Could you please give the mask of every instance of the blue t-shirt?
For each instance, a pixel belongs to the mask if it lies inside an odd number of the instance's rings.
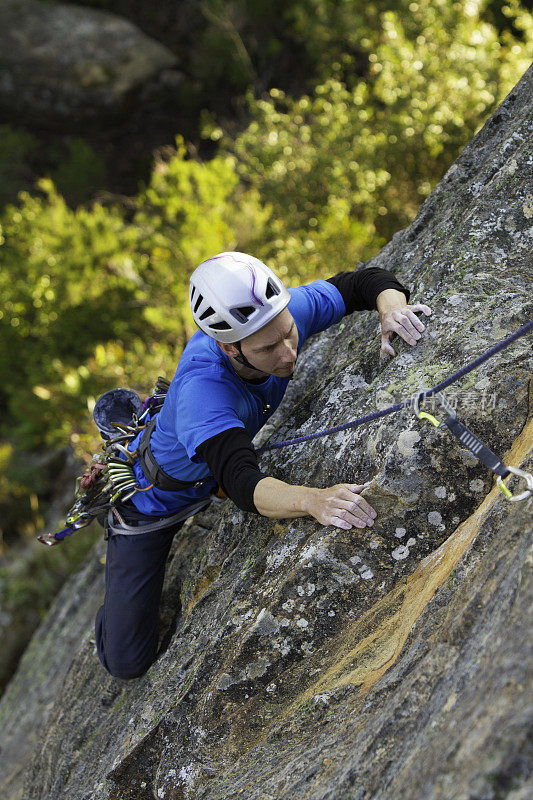
[[[245,381],[236,374],[230,360],[211,337],[198,330],[188,342],[181,357],[150,440],[152,452],[157,462],[166,473],[183,481],[196,481],[210,475],[207,465],[195,452],[197,447],[208,439],[230,428],[241,427],[253,438],[279,405],[285,393],[289,379],[270,375],[263,383],[255,384]],[[345,313],[345,305],[339,290],[327,281],[319,280],[305,286],[289,289],[291,299],[287,307],[294,319],[298,333],[297,353],[308,337],[324,330],[340,320]],[[130,498],[140,512],[152,516],[174,513],[210,493],[216,485],[214,479],[201,487],[170,492],[152,488],[144,492],[137,492]],[[136,460],[133,468],[140,487],[147,487],[149,483]],[[140,435],[130,445],[130,450],[136,450]],[[262,411],[267,404],[271,407],[269,412]]]

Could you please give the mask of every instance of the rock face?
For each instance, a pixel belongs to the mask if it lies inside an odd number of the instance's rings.
[[[169,82],[179,80],[178,73],[171,69],[176,63],[176,58],[168,49],[144,34],[131,23],[111,13],[71,5],[39,2],[35,0],[3,0],[0,4],[0,105],[12,121],[22,121],[43,126],[72,126],[72,117],[78,122],[90,121],[103,115],[118,116],[139,88],[158,75]]]
[[[296,483],[319,486],[373,480],[366,494],[379,516],[370,532],[324,528],[310,518],[274,521],[242,513],[229,501],[190,520],[173,542],[164,589],[161,636],[167,647],[145,676],[131,682],[112,679],[99,664],[91,643],[93,616],[103,597],[103,540],[79,574],[65,587],[29,647],[0,704],[2,795],[7,800],[148,800],[152,798],[219,800],[411,800],[524,799],[533,796],[533,707],[530,617],[533,600],[533,558],[530,501],[510,503],[493,484],[492,475],[444,428],[435,428],[406,409],[367,425],[262,456],[261,466],[272,475]],[[411,302],[426,302],[434,311],[416,348],[394,339],[397,357],[379,359],[379,323],[375,312],[356,313],[307,344],[288,394],[261,437],[274,441],[340,424],[434,385],[531,319],[533,187],[531,183],[533,95],[533,68],[528,71],[425,202],[415,220],[368,263],[390,269],[412,290]],[[459,418],[509,464],[533,470],[533,406],[531,337],[525,335],[445,391]]]

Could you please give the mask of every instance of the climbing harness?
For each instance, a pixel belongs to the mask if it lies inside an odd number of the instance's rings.
[[[128,508],[128,523],[125,520],[117,507],[113,505],[109,510],[107,515],[104,538],[107,540],[110,532],[117,534],[137,535],[145,533],[155,533],[169,528],[204,509],[215,499],[216,502],[221,502],[220,498],[210,496],[197,501],[176,513],[170,516],[161,517],[147,523],[141,524],[141,521],[146,521],[146,515],[140,514],[136,514]],[[132,516],[134,521],[139,519],[139,523],[134,525],[127,524],[132,521]]]
[[[170,476],[158,465],[151,451],[149,440],[170,384],[164,378],[159,377],[152,393],[143,403],[135,392],[127,389],[113,389],[101,396],[95,405],[93,417],[104,441],[100,453],[94,455],[89,470],[77,479],[74,504],[67,514],[65,528],[55,533],[42,534],[36,539],[49,547],[58,544],[73,533],[98,518],[104,526],[107,538],[108,532],[127,534],[161,530],[190,516],[208,505],[214,498],[210,495],[194,502],[176,514],[143,525],[127,526],[116,509],[117,505],[127,503],[136,492],[143,492],[154,487],[167,491],[177,491],[183,489],[200,488],[213,480],[211,476],[195,481],[181,481]],[[138,459],[143,473],[149,482],[148,487],[140,487],[132,465]],[[129,451],[127,445],[135,439],[142,430],[142,436],[136,451]],[[129,516],[135,516],[135,512],[128,509]],[[141,515],[139,519],[146,520],[146,515]]]
[[[150,437],[155,427],[157,420],[155,416],[145,427],[135,455],[138,458],[140,466],[146,478],[152,482],[149,488],[154,486],[165,491],[177,491],[190,488],[199,488],[209,482],[212,479],[209,477],[193,482],[182,481],[171,476],[164,471],[158,464],[151,450],[150,443]],[[137,488],[133,491],[138,491],[141,489]]]
[[[429,389],[420,390],[415,397],[378,411],[337,426],[307,435],[276,443],[265,445],[257,449],[257,454],[280,448],[297,444],[359,426],[413,405],[417,416],[422,419],[427,418],[436,426],[444,425],[471,450],[471,452],[497,475],[497,484],[507,498],[515,502],[526,499],[533,494],[533,476],[515,467],[507,466],[485,445],[456,418],[455,412],[443,397],[442,390],[476,368],[520,337],[525,335],[533,329],[533,320],[531,320],[515,332],[457,371],[436,386]],[[435,394],[449,415],[441,424],[426,412],[419,412],[419,404],[421,400]],[[514,497],[503,481],[512,474],[525,479],[527,489]]]

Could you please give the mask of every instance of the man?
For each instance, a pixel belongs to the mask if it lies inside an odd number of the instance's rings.
[[[396,334],[414,346],[425,328],[414,312],[432,313],[426,304],[407,305],[410,294],[389,271],[377,268],[339,273],[331,278],[288,290],[272,270],[253,256],[230,251],[205,260],[193,273],[190,280],[190,300],[193,317],[200,330],[190,339],[183,353],[163,406],[143,440],[139,437],[129,447],[140,454],[133,467],[141,488],[121,510],[128,520],[160,521],[185,509],[216,490],[217,484],[242,510],[272,518],[314,517],[320,524],[346,528],[372,526],[376,513],[360,494],[366,485],[340,484],[324,489],[290,485],[260,471],[251,440],[280,404],[304,341],[356,310],[376,309],[381,317],[381,351],[395,354],[389,340]],[[96,618],[96,640],[99,659],[112,675],[126,679],[141,676],[156,658],[158,613],[167,556],[178,525],[135,535],[119,532],[109,536],[106,563],[106,596]]]

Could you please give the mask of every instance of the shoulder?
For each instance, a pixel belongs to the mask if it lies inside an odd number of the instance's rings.
[[[228,371],[224,361],[224,357],[215,341],[206,335],[199,331],[188,342],[180,358],[173,382],[175,388],[180,388],[184,385],[192,382],[217,380],[223,377]]]
[[[330,282],[326,280],[319,279],[307,284],[295,287],[289,288],[289,292],[291,296],[291,300],[289,304],[289,309],[305,304],[309,307],[309,303],[333,303],[339,306],[340,310],[342,303],[342,298],[337,288]]]
[[[193,403],[196,407],[197,413],[201,413],[202,409],[236,399],[240,394],[238,382],[232,377],[229,371],[220,364],[198,364],[196,368],[192,368],[188,370],[178,378],[176,388],[178,392],[180,402]]]
[[[194,410],[197,415],[201,416],[205,413],[211,413],[218,408],[228,406],[235,407],[242,392],[239,381],[232,369],[228,366],[227,359],[214,341],[202,334],[202,339],[196,343],[196,347],[185,350],[180,361],[171,387],[177,398],[180,409],[186,406]]]
[[[176,379],[175,427],[178,439],[185,448],[189,459],[196,461],[196,448],[204,441],[230,428],[245,427],[242,419],[246,413],[246,400],[236,381],[222,364],[213,363],[209,364],[198,362]]]

